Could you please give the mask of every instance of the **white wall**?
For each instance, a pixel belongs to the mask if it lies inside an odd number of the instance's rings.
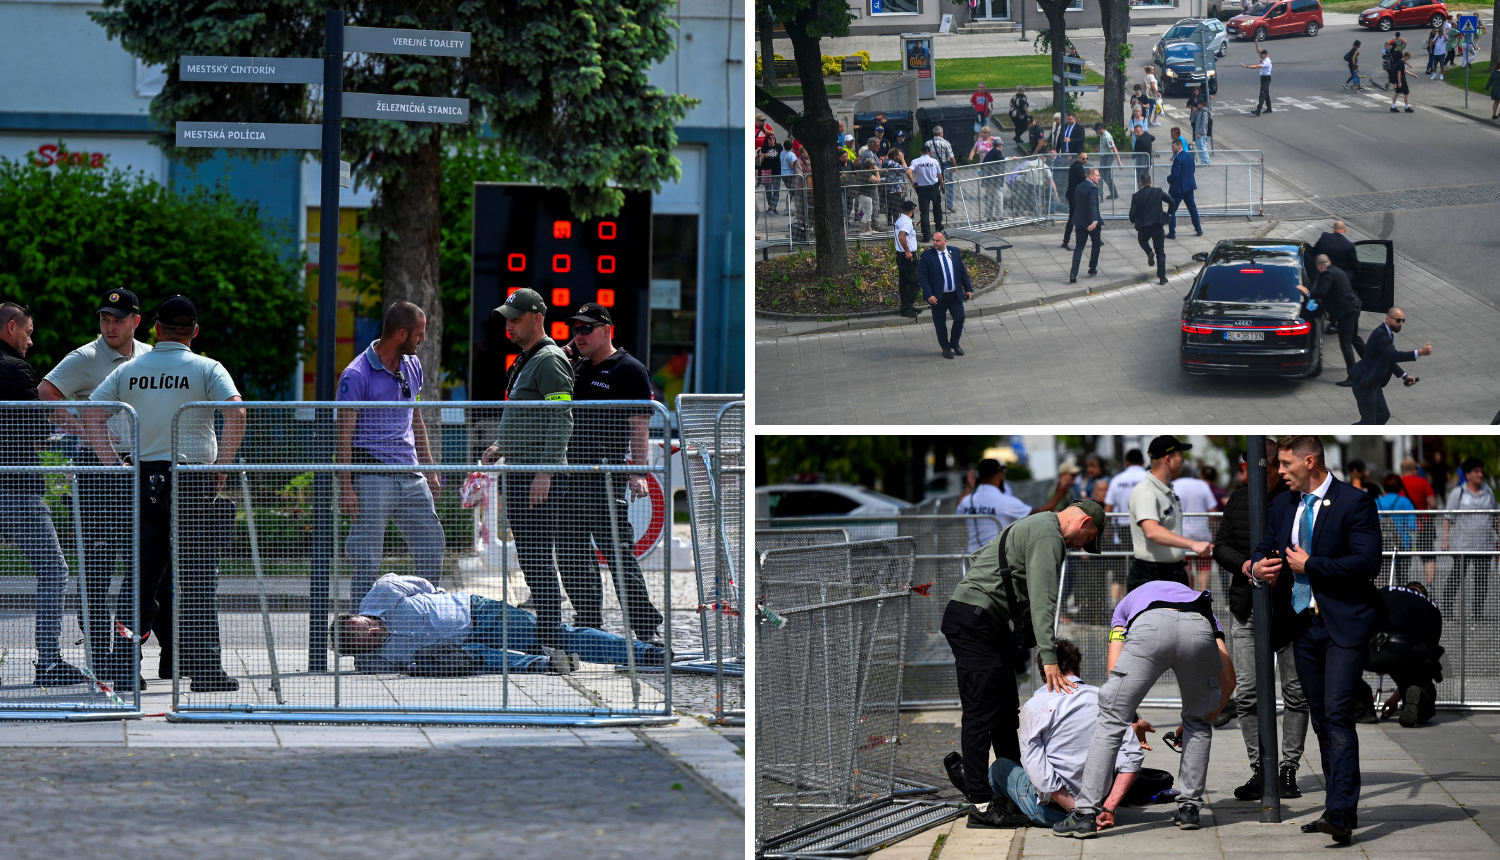
[[[4,36],[0,57],[0,111],[13,112],[127,114],[148,115],[150,97],[136,94],[136,60],[86,15],[101,6],[90,2],[37,2],[33,0],[0,0],[0,36]]]
[[[683,126],[710,128],[744,128],[746,124],[745,101],[745,18],[747,11],[745,0],[680,0],[672,17],[680,24],[675,33],[677,49],[650,71],[649,78],[651,83],[670,93],[688,95],[702,100],[679,124]]]
[[[143,172],[158,182],[166,183],[168,179],[168,162],[161,150],[150,144],[145,136],[109,135],[83,135],[55,132],[0,132],[0,157],[16,160],[31,158],[43,164],[51,159],[41,149],[48,145],[57,146],[60,140],[69,152],[93,154],[101,153],[108,157],[106,163],[109,167]]]

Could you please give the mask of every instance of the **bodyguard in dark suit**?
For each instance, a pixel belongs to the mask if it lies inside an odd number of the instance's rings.
[[[1375,503],[1369,495],[1332,477],[1327,471],[1321,440],[1311,435],[1283,437],[1278,443],[1279,470],[1290,488],[1271,503],[1266,534],[1252,557],[1252,576],[1257,587],[1275,586],[1280,577],[1292,577],[1292,606],[1301,628],[1295,646],[1297,671],[1310,707],[1313,727],[1318,739],[1327,789],[1324,816],[1301,830],[1328,834],[1341,844],[1351,843],[1361,782],[1353,704],[1360,689],[1368,642],[1385,609],[1373,583],[1381,561],[1382,537]]]
[[[1433,348],[1430,342],[1418,349],[1399,351],[1394,347],[1394,334],[1400,332],[1405,320],[1404,310],[1393,306],[1387,313],[1384,323],[1373,331],[1367,341],[1363,357],[1348,373],[1353,381],[1352,387],[1359,409],[1360,419],[1356,424],[1385,424],[1390,416],[1383,390],[1392,378],[1399,378],[1408,387],[1419,381],[1405,372],[1397,362],[1409,356],[1414,360],[1421,356],[1432,355]]]
[[[1176,239],[1176,214],[1179,204],[1185,202],[1197,235],[1202,236],[1202,226],[1196,207],[1194,196],[1196,188],[1195,167],[1190,155],[1183,150],[1181,138],[1173,138],[1172,145],[1173,156],[1168,181],[1168,193],[1171,200],[1169,229],[1166,239]]]
[[[1066,197],[1068,204],[1069,216],[1062,245],[1063,249],[1070,249],[1069,243],[1072,237],[1075,217],[1074,193],[1079,185],[1085,181],[1087,173],[1087,152],[1078,152],[1068,170],[1067,190]]]
[[[1070,283],[1075,282],[1086,240],[1092,243],[1088,273],[1091,276],[1097,274],[1097,267],[1102,245],[1102,219],[1099,206],[1098,182],[1099,172],[1097,168],[1089,168],[1084,182],[1077,187],[1072,198],[1075,214],[1072,219],[1074,225],[1076,244],[1073,250],[1072,266],[1070,272]]]
[[[1058,136],[1058,148],[1060,152],[1073,153],[1083,152],[1085,141],[1085,130],[1083,125],[1078,122],[1076,116],[1070,113],[1066,117],[1065,123]]]
[[[959,344],[965,318],[963,300],[972,298],[972,287],[963,262],[961,252],[947,247],[945,234],[938,232],[933,234],[931,247],[923,253],[918,265],[918,274],[924,295],[933,309],[932,317],[943,357],[949,359],[964,354]],[[946,321],[946,314],[952,314],[953,324],[950,333]]]
[[[1318,309],[1326,314],[1327,318],[1337,325],[1340,347],[1346,366],[1346,379],[1335,384],[1350,388],[1353,384],[1352,372],[1357,361],[1356,354],[1363,356],[1366,342],[1357,335],[1361,303],[1344,272],[1331,264],[1329,256],[1320,253],[1315,259],[1315,266],[1318,273],[1317,282],[1311,290],[1299,284],[1298,289],[1318,304]]]
[[[1136,227],[1140,247],[1146,252],[1149,266],[1156,266],[1160,284],[1166,284],[1164,246],[1164,227],[1166,223],[1166,207],[1168,202],[1163,190],[1152,186],[1150,173],[1142,173],[1139,178],[1140,188],[1132,197],[1128,220]]]
[[[1322,233],[1310,252],[1314,255],[1323,254],[1327,256],[1333,266],[1343,271],[1351,282],[1354,278],[1357,266],[1357,257],[1355,245],[1345,234],[1345,224],[1341,221],[1334,221],[1332,233]]]

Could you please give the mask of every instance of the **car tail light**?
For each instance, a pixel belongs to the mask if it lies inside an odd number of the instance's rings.
[[[1212,334],[1214,330],[1210,327],[1204,326],[1198,326],[1183,322],[1182,329],[1185,333],[1194,334]]]
[[[1308,334],[1311,330],[1311,324],[1306,320],[1291,326],[1282,326],[1274,329],[1274,334],[1290,336]]]
[[[1260,274],[1265,273],[1263,269],[1256,268],[1252,269],[1246,268],[1242,268],[1240,271],[1241,274]]]

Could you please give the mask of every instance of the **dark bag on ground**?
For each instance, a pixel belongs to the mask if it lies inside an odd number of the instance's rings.
[[[1149,805],[1157,794],[1173,787],[1175,779],[1170,772],[1143,766],[1121,802],[1121,806],[1142,806]]]
[[[482,667],[482,659],[477,655],[467,651],[455,644],[440,644],[427,647],[416,652],[413,665],[408,673],[417,677],[463,677],[477,674]]]

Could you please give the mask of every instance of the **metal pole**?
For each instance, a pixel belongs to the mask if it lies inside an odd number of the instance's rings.
[[[85,660],[90,675],[96,678],[99,668],[94,658],[91,632],[93,621],[88,593],[87,572],[85,556],[85,542],[81,516],[80,491],[80,481],[76,473],[71,476],[71,493],[75,536],[77,547],[78,586],[82,615],[82,625],[84,637]]]
[[[659,406],[658,413],[663,422],[661,451],[664,462],[661,485],[666,501],[666,513],[662,546],[663,565],[664,615],[663,632],[664,652],[663,676],[664,714],[671,715],[673,706],[672,689],[672,630],[673,626],[671,586],[672,582],[671,557],[673,546],[673,528],[675,520],[674,503],[671,488],[671,458],[670,419],[664,407]]]
[[[1271,632],[1273,620],[1272,591],[1270,587],[1253,588],[1254,641],[1256,661],[1257,713],[1260,751],[1261,799],[1261,822],[1266,823],[1281,823],[1281,816],[1276,768],[1279,746],[1277,738],[1274,652],[1271,646]],[[1268,509],[1266,481],[1265,437],[1261,435],[1247,436],[1249,527],[1250,547],[1258,547],[1266,531]]]
[[[605,501],[608,506],[613,550],[607,558],[613,576],[617,599],[621,606],[627,651],[627,665],[633,693],[633,708],[638,711],[640,707],[640,688],[636,665],[635,650],[636,637],[631,621],[628,592],[625,586],[625,579],[621,560],[624,553],[632,550],[621,544],[612,474],[606,470],[603,474],[605,486]]]
[[[279,706],[285,704],[281,686],[272,625],[270,620],[268,602],[261,559],[259,551],[251,491],[247,472],[240,472],[242,494],[244,499],[247,529],[262,618],[271,675],[271,686]]]
[[[322,169],[321,178],[318,313],[315,399],[323,402],[334,400],[339,206],[340,139],[344,12],[330,9],[325,16],[325,44],[323,101]],[[336,526],[332,489],[333,474],[319,473],[315,479],[314,551],[311,568],[309,611],[309,672],[327,671],[327,618],[329,607],[329,571]],[[332,411],[320,408],[315,421],[315,439],[325,440],[333,438]]]

